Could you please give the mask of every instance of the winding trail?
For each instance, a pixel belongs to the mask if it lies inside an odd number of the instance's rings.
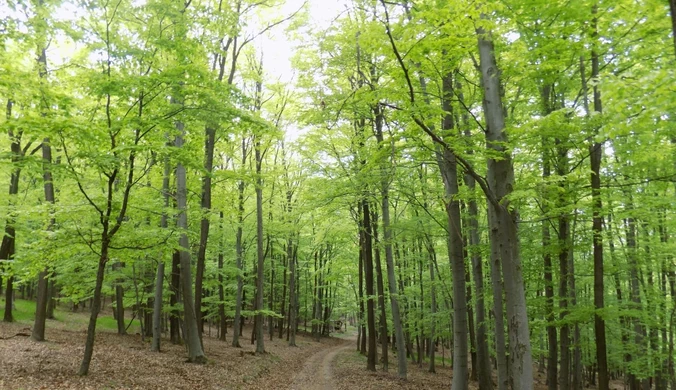
[[[302,370],[295,375],[293,383],[290,388],[292,390],[332,390],[335,388],[334,383],[335,383],[332,372],[332,367],[335,357],[341,352],[353,347],[353,343],[347,341],[331,348],[324,349],[311,356],[306,362]]]

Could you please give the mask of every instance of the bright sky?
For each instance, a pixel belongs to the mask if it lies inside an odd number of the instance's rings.
[[[259,48],[263,50],[264,54],[264,66],[269,76],[274,79],[278,79],[288,82],[292,80],[293,76],[293,72],[290,60],[293,55],[295,43],[289,40],[286,34],[285,27],[279,26],[269,33],[268,36],[263,38]],[[287,0],[285,5],[282,11],[282,15],[290,15],[301,7],[307,1],[309,8],[310,25],[325,29],[337,15],[345,9],[346,0]]]

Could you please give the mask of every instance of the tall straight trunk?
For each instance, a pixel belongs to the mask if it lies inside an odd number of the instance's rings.
[[[239,338],[242,333],[241,318],[241,313],[243,301],[243,245],[242,241],[243,233],[244,207],[244,195],[245,183],[241,179],[238,184],[238,203],[237,220],[236,243],[236,263],[237,271],[237,285],[235,309],[235,315],[233,321],[233,337],[232,346],[240,348]],[[246,138],[243,137],[241,147],[241,162],[242,168],[245,166],[247,158],[247,149]]]
[[[546,328],[548,349],[547,364],[547,384],[549,390],[558,390],[558,343],[554,309],[554,290],[553,273],[552,254],[550,250],[551,244],[551,231],[552,221],[548,218],[549,214],[549,203],[551,202],[552,192],[547,183],[551,175],[551,157],[549,139],[545,136],[542,137],[543,163],[543,169],[542,176],[546,186],[543,194],[542,209],[543,213],[546,217],[542,224],[542,241],[544,270],[545,316],[547,323]],[[542,108],[542,114],[545,116],[551,114],[554,110],[553,84],[546,84],[541,88]]]
[[[384,295],[384,285],[382,271],[380,244],[378,232],[378,217],[377,212],[373,211],[373,234],[375,245],[374,251],[375,255],[376,275],[377,281],[378,303],[380,311],[380,326],[381,358],[383,366],[383,370],[388,371],[388,341],[387,320]]]
[[[36,312],[31,338],[36,341],[43,341],[45,338],[45,327],[49,297],[49,282],[48,278],[49,270],[49,264],[38,275],[37,291]],[[52,171],[52,155],[50,138],[46,137],[43,141],[42,146],[42,165],[45,201],[53,208],[55,200]],[[42,83],[46,80],[47,72],[46,42],[40,42],[38,49],[38,56],[37,60],[39,77]],[[50,211],[50,217],[47,230],[52,232],[54,229],[55,221],[52,208]],[[43,93],[43,104],[41,116],[46,116],[49,108],[46,104],[46,100]],[[43,7],[43,0],[38,0],[38,7]]]
[[[288,342],[289,346],[296,346],[296,325],[297,321],[296,312],[297,308],[296,281],[296,263],[293,254],[293,242],[290,237],[287,241],[287,261],[289,265],[289,325],[288,332],[289,338]]]
[[[364,294],[364,290],[365,248],[365,242],[366,238],[365,234],[365,230],[363,226],[363,220],[361,217],[361,209],[358,213],[360,220],[358,224],[359,232],[359,244],[360,242],[359,251],[359,314],[360,320],[358,326],[360,326],[360,333],[361,337],[358,349],[362,355],[366,355],[366,341],[367,337],[366,332],[365,315]],[[359,206],[360,210],[362,206],[360,202]]]
[[[545,294],[545,309],[547,325],[546,327],[548,348],[547,369],[547,384],[549,390],[554,390],[558,389],[558,345],[557,332],[555,324],[554,303],[553,267],[551,256],[549,249],[551,245],[550,220],[543,221],[542,246],[544,251],[544,272]],[[544,156],[543,177],[546,178],[550,176],[551,170],[548,156]]]
[[[124,290],[121,284],[123,279],[121,278],[117,278],[115,286],[115,308],[116,316],[115,316],[117,327],[117,333],[120,335],[125,335],[126,333],[124,315]],[[124,264],[119,261],[113,264],[113,270],[118,271],[122,268],[124,268]]]
[[[569,218],[565,209],[566,205],[569,203],[567,198],[568,190],[566,184],[565,175],[569,172],[568,161],[568,150],[564,144],[564,140],[556,139],[557,151],[557,174],[559,177],[559,189],[558,206],[562,211],[558,218],[559,262],[560,277],[559,292],[560,301],[559,301],[561,325],[560,330],[560,346],[561,350],[560,371],[559,383],[562,389],[567,389],[571,388],[570,379],[570,369],[571,365],[570,348],[570,327],[566,321],[568,310],[569,291],[568,290],[570,274],[569,270],[570,230]]]
[[[364,272],[366,288],[366,295],[368,339],[367,370],[372,371],[376,371],[376,338],[375,315],[375,303],[373,298],[375,294],[374,288],[373,261],[373,251],[372,247],[373,239],[373,233],[371,223],[370,209],[367,198],[365,196],[361,202],[364,231]]]
[[[475,196],[476,190],[476,181],[471,175],[466,173],[463,178],[466,185],[472,195],[468,202],[468,237],[469,245],[468,249],[471,259],[472,277],[474,281],[476,308],[475,314],[476,324],[476,345],[477,365],[474,369],[479,383],[479,390],[493,390],[492,374],[489,350],[485,311],[483,264],[481,252],[479,248],[481,242],[479,230],[478,207]],[[468,139],[472,136],[469,125],[469,115],[465,112],[461,116],[464,137]],[[464,96],[461,85],[456,78],[456,89],[458,99],[464,104]],[[470,155],[474,153],[470,148],[466,153]]]
[[[219,214],[220,226],[220,233],[221,239],[218,256],[218,285],[219,303],[218,307],[219,321],[219,340],[226,341],[227,325],[225,310],[225,303],[224,280],[223,276],[224,256],[224,227],[223,223],[224,217],[224,212],[221,210]]]
[[[162,329],[161,322],[162,306],[163,300],[162,300],[164,277],[164,259],[160,259],[158,263],[157,271],[156,275],[154,296],[152,338],[151,351],[155,352],[159,352],[161,348],[161,333]]]
[[[178,250],[174,250],[172,254],[171,286],[170,306],[172,307],[170,315],[170,341],[174,344],[181,344],[182,336],[180,326],[180,317],[176,307],[181,300],[180,293],[180,255]]]
[[[188,349],[188,361],[194,363],[205,363],[206,359],[201,343],[197,319],[196,309],[193,305],[193,299],[191,261],[189,241],[187,233],[188,228],[187,207],[187,193],[186,170],[182,163],[178,163],[176,168],[177,198],[178,215],[177,226],[181,231],[179,238],[179,249],[181,288],[183,295],[184,319],[186,342]],[[175,139],[175,147],[180,150],[183,146],[183,123],[177,122],[176,127],[179,132]]]
[[[202,178],[202,189],[201,200],[202,216],[200,226],[200,239],[198,248],[196,269],[195,288],[195,306],[199,336],[201,340],[203,329],[203,317],[202,308],[203,282],[205,267],[206,253],[210,224],[209,214],[211,210],[211,194],[214,150],[216,129],[212,126],[206,126],[205,131],[204,166],[205,172]]]
[[[505,130],[505,119],[500,89],[500,73],[495,59],[494,46],[489,33],[478,27],[477,31],[484,102],[484,113],[486,121],[486,139],[488,148],[502,157],[491,157],[488,162],[487,181],[494,197],[490,203],[489,212],[492,216],[490,229],[491,239],[498,242],[504,278],[505,297],[509,331],[509,381],[512,388],[524,390],[533,389],[532,359],[528,319],[517,229],[517,210],[511,207],[507,198],[511,193],[514,186],[514,171],[510,154],[506,149],[507,137]]]
[[[639,268],[637,256],[636,227],[634,217],[629,217],[624,221],[625,225],[627,252],[627,260],[629,267],[630,280],[629,281],[630,309],[637,313],[642,311],[642,307],[640,295],[639,276]],[[647,353],[646,346],[644,340],[644,329],[640,321],[636,318],[632,318],[634,337],[634,341],[636,346],[641,353]],[[639,390],[641,382],[637,377],[636,373],[630,370],[629,373],[629,382],[630,390]],[[631,197],[629,197],[627,208],[632,209]]]
[[[282,296],[280,302],[280,317],[278,320],[278,336],[281,340],[283,338],[284,320],[286,316],[286,307],[285,307],[287,288],[287,273],[289,257],[289,247],[287,249],[282,266],[283,266]]]
[[[13,260],[15,251],[15,239],[16,233],[14,225],[15,221],[14,213],[11,209],[15,196],[18,192],[21,169],[16,165],[23,155],[21,147],[21,133],[16,134],[10,129],[8,133],[10,139],[11,161],[13,166],[10,178],[9,190],[10,206],[10,211],[6,219],[4,233],[0,247],[0,260],[4,260],[9,261]],[[11,272],[6,280],[5,293],[5,306],[3,322],[13,322],[13,304],[14,300],[13,289],[13,276]],[[9,121],[12,117],[13,102],[8,100],[6,108],[6,119]],[[9,267],[9,263],[4,266]]]
[[[602,214],[601,185],[601,163],[603,152],[601,143],[594,140],[589,147],[591,176],[593,250],[594,288],[594,305],[595,309],[594,324],[599,390],[609,390],[609,385],[605,322],[600,313],[604,308],[604,279]],[[591,76],[592,80],[598,79],[600,67],[599,53],[596,49],[596,43],[593,43],[593,48],[591,54],[592,71]],[[602,106],[601,95],[598,83],[593,84],[593,104],[594,110],[597,114],[602,115]],[[598,5],[594,4],[592,11],[592,39],[597,41],[597,21]],[[581,76],[584,96],[587,97],[587,83],[584,68],[584,60],[581,58]],[[596,128],[594,134],[598,133]],[[589,114],[589,108],[586,113]]]
[[[428,236],[426,242],[428,249],[429,259],[428,263],[430,278],[430,293],[431,299],[430,310],[430,314],[433,319],[430,326],[429,342],[431,347],[429,354],[429,360],[428,372],[434,373],[436,372],[435,365],[435,348],[434,344],[436,335],[435,323],[434,319],[436,315],[437,310],[436,293],[434,266],[436,262],[435,259],[436,254],[435,253],[434,248]]]
[[[469,355],[468,338],[468,317],[464,257],[464,246],[461,228],[461,220],[460,203],[457,197],[459,191],[458,182],[457,163],[455,154],[447,148],[438,147],[436,154],[437,161],[445,188],[445,205],[447,220],[448,237],[447,242],[449,259],[451,267],[453,286],[453,367],[452,389],[457,390],[468,389],[469,372],[467,363]],[[450,138],[455,127],[452,105],[450,100],[454,97],[453,84],[453,73],[448,71],[443,79],[443,108],[445,112],[442,124],[443,136]]]
[[[392,246],[393,237],[390,225],[389,190],[389,176],[384,173],[381,177],[381,196],[382,200],[381,204],[384,236],[385,255],[386,261],[389,296],[392,315],[397,354],[398,370],[398,377],[404,379],[407,377],[407,365],[402,324],[399,303],[399,295],[395,273]],[[375,128],[376,132],[376,138],[380,146],[384,147],[384,140],[382,128],[383,122],[383,116],[382,107],[378,106],[375,110],[376,124]]]
[[[49,266],[46,266],[38,275],[36,311],[34,324],[31,337],[36,341],[43,341],[45,338],[45,326],[47,315],[47,309],[50,296],[49,293],[49,281],[47,277],[49,270]],[[43,172],[44,190],[45,200],[53,207],[55,200],[53,181],[51,170],[52,159],[50,139],[45,137],[42,144]],[[50,231],[54,230],[55,220],[51,215],[47,229]]]
[[[255,307],[258,312],[255,317],[256,351],[257,354],[265,353],[264,342],[264,333],[263,326],[264,320],[262,312],[263,308],[263,299],[264,293],[263,289],[264,283],[264,249],[263,236],[262,179],[261,174],[262,160],[260,136],[255,134],[254,138],[256,177],[256,186],[255,190],[256,194],[256,213],[257,221],[256,225],[257,239],[257,269],[256,288],[257,290]],[[260,82],[257,82],[257,90],[259,94],[262,87]]]

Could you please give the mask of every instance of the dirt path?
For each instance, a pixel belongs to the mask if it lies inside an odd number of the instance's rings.
[[[332,368],[335,358],[339,353],[352,347],[352,343],[347,340],[345,342],[333,347],[321,350],[310,357],[306,362],[301,372],[296,374],[290,389],[295,390],[331,390],[335,389]]]

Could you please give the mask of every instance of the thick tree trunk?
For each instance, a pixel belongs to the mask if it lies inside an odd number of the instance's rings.
[[[189,240],[187,233],[188,228],[187,207],[187,193],[186,170],[182,163],[178,163],[176,170],[178,217],[177,226],[181,231],[179,240],[180,254],[179,252],[181,279],[181,289],[183,294],[184,320],[186,342],[188,349],[188,361],[194,363],[205,363],[206,359],[202,347],[198,327],[196,310],[193,306],[194,302],[192,297],[193,291]],[[177,149],[183,148],[183,124],[178,122],[176,126],[179,132],[175,140],[175,145]]]
[[[486,139],[488,148],[500,154],[501,158],[490,158],[488,163],[487,180],[495,198],[491,200],[488,213],[492,215],[491,238],[498,243],[504,278],[506,306],[509,330],[509,381],[512,388],[523,390],[533,389],[532,359],[528,319],[517,231],[517,211],[511,208],[507,199],[514,186],[514,173],[511,157],[505,146],[507,139],[505,131],[504,114],[500,91],[500,74],[495,59],[493,43],[489,35],[480,27],[477,31],[484,98],[484,112],[486,120]]]
[[[570,238],[570,225],[567,211],[562,211],[558,218],[559,262],[560,277],[559,289],[560,305],[559,303],[561,324],[560,331],[560,344],[561,354],[559,383],[562,389],[567,389],[571,388],[570,379],[570,369],[571,365],[570,348],[570,328],[566,320],[568,312],[568,307],[569,293],[568,288],[570,275],[568,266],[569,262]],[[559,209],[564,210],[568,203],[566,198],[568,189],[566,185],[565,176],[568,172],[568,150],[560,139],[557,139],[557,174],[559,177],[559,197],[557,201]]]

